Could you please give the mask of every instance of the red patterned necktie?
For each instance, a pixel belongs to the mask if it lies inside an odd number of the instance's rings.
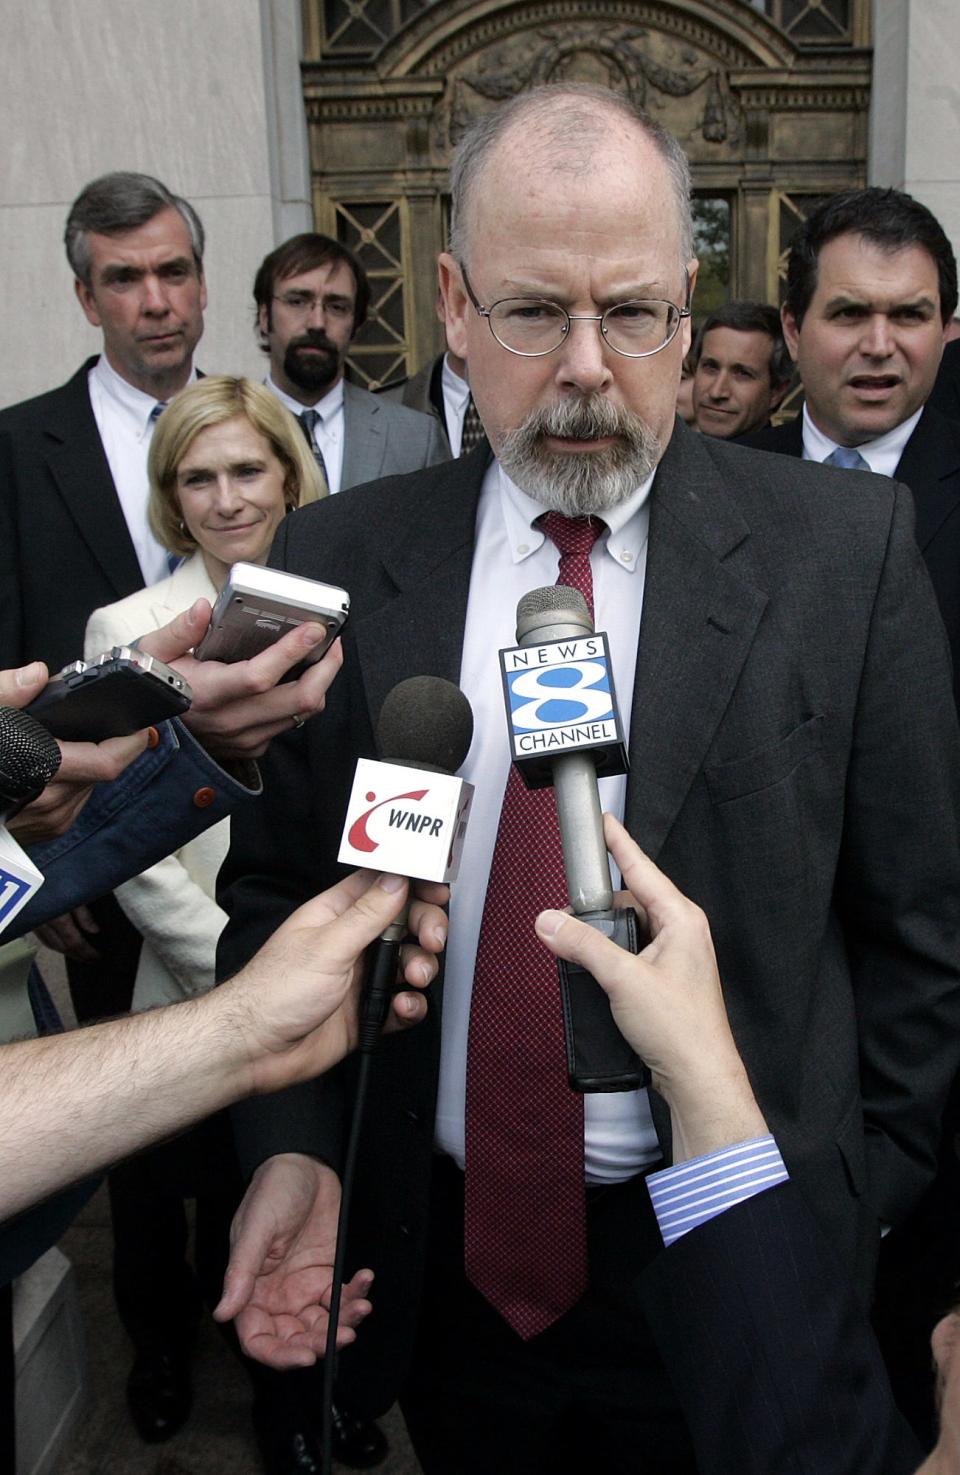
[[[568,1085],[561,1001],[554,957],[536,938],[533,920],[542,909],[567,905],[568,896],[553,788],[529,791],[512,765],[505,791],[478,943],[469,1028],[466,1099],[465,1262],[469,1279],[524,1340],[539,1334],[571,1308],[584,1293],[588,1284],[583,1147],[583,1098]],[[560,552],[558,582],[579,589],[593,609],[590,550],[605,526],[596,518],[567,518],[551,510],[539,521]]]

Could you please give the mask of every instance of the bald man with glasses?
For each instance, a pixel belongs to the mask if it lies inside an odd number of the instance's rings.
[[[373,1314],[337,1373],[371,1414],[399,1397],[425,1475],[685,1475],[695,1467],[686,1428],[642,1313],[637,1282],[661,1243],[644,1179],[673,1155],[665,1103],[646,1089],[581,1095],[568,1088],[554,961],[532,935],[536,913],[568,899],[550,790],[527,792],[511,773],[497,650],[514,645],[517,601],[557,581],[579,588],[609,640],[613,676],[629,732],[630,775],[600,779],[600,801],[710,919],[735,1041],[791,1176],[820,1219],[849,1278],[870,1286],[880,1221],[896,1222],[924,1186],[959,1037],[957,739],[946,650],[912,537],[908,493],[890,483],[865,499],[847,473],[785,462],[687,431],[674,414],[695,278],[687,163],[676,140],[619,94],[565,84],[525,92],[469,129],[453,162],[451,246],[438,263],[449,344],[465,363],[489,445],[454,463],[333,498],[286,520],[272,556],[279,567],[345,584],[353,596],[342,670],[321,721],[272,745],[259,823],[237,822],[221,881],[230,920],[220,948],[224,977],[239,967],[296,902],[331,874],[357,755],[370,756],[384,696],[403,677],[430,671],[460,685],[475,712],[475,737],[461,774],[477,786],[458,879],[452,890],[445,970],[425,1026],[382,1054],[368,1110],[347,1271],[374,1270]],[[255,1107],[241,1149],[257,1172],[235,1232],[230,1309],[245,1343],[281,1287],[295,1350],[297,1318],[311,1316],[303,1266],[322,1284],[352,1091],[348,1080],[327,1077],[322,1101],[296,1093]]]

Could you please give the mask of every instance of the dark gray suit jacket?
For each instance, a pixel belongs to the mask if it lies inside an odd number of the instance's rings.
[[[896,471],[896,478],[909,486],[913,494],[916,519],[915,536],[929,572],[949,640],[952,654],[955,692],[960,703],[960,425],[928,403],[904,450]],[[779,427],[771,427],[742,438],[741,444],[797,457],[803,457],[801,414],[792,421]]]
[[[704,907],[712,926],[733,1029],[763,1109],[793,1175],[826,1226],[841,1261],[870,1284],[879,1220],[898,1222],[933,1172],[937,1124],[960,1040],[958,794],[960,750],[944,634],[913,537],[910,493],[885,479],[785,462],[678,428],[653,483],[645,597],[630,725],[626,825],[681,889]],[[292,907],[337,875],[335,857],[356,756],[374,754],[373,725],[387,692],[403,677],[429,672],[457,682],[472,563],[475,519],[485,460],[482,450],[462,461],[328,500],[285,520],[272,556],[280,566],[344,585],[353,595],[343,666],[320,719],[273,743],[265,761],[263,805],[254,825],[239,815],[221,881],[230,921],[221,943],[221,974],[234,972]],[[377,1064],[360,1178],[353,1263],[378,1270],[377,1313],[356,1347],[370,1401],[390,1400],[407,1357],[419,1290],[439,1051],[439,999],[428,1023],[387,1043]],[[300,1150],[339,1160],[343,1074],[251,1107],[244,1129],[248,1165],[281,1150]],[[661,1101],[653,1101],[658,1130],[669,1157],[669,1127]]]
[[[96,358],[90,358],[64,386],[0,412],[0,669],[43,658],[53,672],[82,655],[86,620],[93,609],[112,602],[144,586],[141,570],[122,512],[90,402],[87,379]]]
[[[896,1406],[875,1337],[815,1219],[792,1182],[745,1201],[688,1234],[652,1261],[640,1281],[645,1311],[691,1432],[701,1475],[914,1475],[923,1452]]]
[[[449,450],[445,438],[433,417],[402,406],[345,381],[344,388],[344,449],[341,483],[341,491],[385,476],[416,471],[449,459]]]
[[[384,398],[434,417],[439,425],[449,452],[449,433],[446,421],[442,384],[442,369],[444,357],[442,353],[431,360],[415,374],[403,381],[388,385],[380,392]]]

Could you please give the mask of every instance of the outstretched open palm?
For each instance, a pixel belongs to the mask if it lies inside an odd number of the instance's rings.
[[[299,1153],[273,1157],[258,1170],[238,1211],[231,1232],[231,1258],[225,1279],[224,1294],[215,1314],[219,1321],[235,1319],[240,1344],[247,1355],[276,1369],[312,1365],[325,1348],[340,1196],[339,1179],[329,1167]],[[354,1341],[357,1327],[372,1308],[366,1297],[373,1279],[372,1271],[360,1270],[343,1287],[337,1343],[340,1347]]]

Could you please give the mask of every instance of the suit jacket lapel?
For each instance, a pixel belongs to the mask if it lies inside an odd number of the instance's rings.
[[[437,469],[438,479],[426,490],[418,487],[406,537],[382,549],[382,573],[396,594],[371,614],[350,624],[357,647],[372,726],[392,686],[412,675],[432,674],[458,684],[473,552],[477,505],[490,452],[486,444],[465,459]],[[424,591],[429,589],[429,603],[425,602]]]
[[[95,359],[90,359],[67,384],[56,410],[42,430],[45,457],[56,487],[71,513],[80,535],[119,598],[144,581],[125,521],[91,406],[87,378]]]
[[[340,487],[345,488],[377,479],[381,475],[386,448],[386,435],[379,412],[381,408],[375,396],[363,392],[348,382],[344,382],[344,444]]]
[[[646,852],[657,856],[693,782],[732,693],[768,598],[753,582],[746,557],[738,554],[751,533],[708,452],[696,437],[678,426],[658,471],[652,491],[649,544],[630,734],[630,762],[625,823]]]
[[[952,429],[952,423],[933,408],[928,406],[924,411],[905,448],[897,467],[895,478],[909,486],[913,494],[916,512],[915,534],[918,546],[923,550],[960,502],[960,447]]]

